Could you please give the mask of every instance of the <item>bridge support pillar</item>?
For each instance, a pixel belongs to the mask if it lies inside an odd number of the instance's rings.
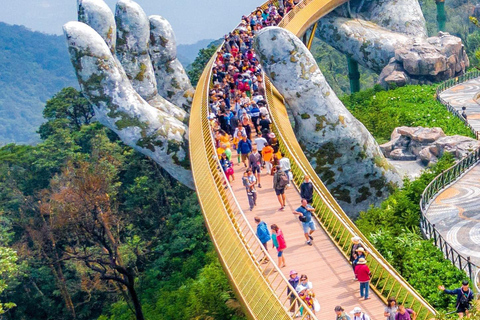
[[[441,31],[445,31],[446,16],[444,4],[445,4],[444,0],[436,0],[437,14],[437,22],[438,30]]]
[[[360,75],[358,67],[358,62],[357,62],[349,56],[347,54],[348,74],[348,75],[350,83],[350,87],[351,93],[359,92],[360,90]]]

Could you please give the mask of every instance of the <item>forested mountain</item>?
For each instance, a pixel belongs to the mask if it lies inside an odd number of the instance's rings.
[[[42,121],[42,110],[47,100],[64,87],[71,86],[78,87],[63,36],[48,35],[38,32],[33,32],[22,26],[13,26],[0,22],[0,146],[10,142],[31,144],[39,141],[37,130]]]

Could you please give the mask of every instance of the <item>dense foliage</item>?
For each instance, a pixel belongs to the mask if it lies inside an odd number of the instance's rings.
[[[75,76],[71,65],[63,36],[46,35],[39,32],[32,32],[24,27],[8,25],[0,22],[0,146],[10,142],[23,143],[35,143],[40,140],[36,132],[42,121],[42,110],[47,99],[66,86],[77,86]]]
[[[214,253],[206,231],[195,194],[164,172],[158,165],[122,144],[112,132],[97,123],[90,123],[91,110],[75,89],[66,87],[49,101],[43,113],[48,121],[41,128],[42,142],[35,146],[20,146],[12,144],[0,148],[0,237],[3,244],[18,251],[18,274],[12,279],[5,279],[8,286],[2,295],[2,301],[10,301],[18,305],[5,314],[7,319],[136,319],[140,319],[138,308],[145,319],[242,319],[242,314]]]
[[[434,98],[436,86],[408,86],[386,91],[376,85],[375,87],[349,96],[344,96],[341,100],[357,119],[361,121],[377,140],[380,143],[388,141],[395,127],[402,126],[410,126],[439,127],[443,129],[446,135],[453,135],[458,134],[473,137],[470,131],[463,123],[463,122],[454,116],[440,103]]]
[[[462,280],[466,278],[465,272],[460,271],[447,260],[445,260],[440,250],[434,246],[433,241],[425,240],[421,237],[419,227],[420,211],[419,204],[422,192],[433,178],[453,164],[453,157],[447,153],[434,167],[426,171],[415,181],[405,181],[403,188],[397,190],[378,207],[370,209],[366,212],[362,212],[356,223],[359,228],[369,239],[376,248],[400,273],[415,289],[435,307],[441,309],[453,309],[455,300],[437,289],[438,285],[444,284],[448,288],[458,287]]]

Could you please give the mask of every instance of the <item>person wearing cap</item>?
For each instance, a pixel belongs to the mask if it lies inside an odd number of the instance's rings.
[[[359,259],[362,258],[366,259],[365,250],[363,246],[361,246],[357,248],[355,252],[356,256],[355,261],[354,259],[353,265],[356,267],[357,264]],[[356,278],[355,267],[354,269],[355,276]]]
[[[364,313],[360,307],[356,307],[349,313],[353,314],[353,316],[352,320],[370,320],[370,317],[366,314]]]
[[[395,320],[415,320],[417,316],[417,314],[413,310],[409,308],[405,308],[405,306],[401,304],[398,306],[398,310],[395,316]]]
[[[295,270],[291,270],[290,272],[288,281],[291,286],[295,291],[300,281],[300,277],[299,279],[298,274]],[[289,297],[290,301],[290,307],[289,311],[295,316],[296,311],[295,302],[295,295],[289,286],[287,289],[287,296]],[[300,301],[297,300],[296,304],[299,309],[300,307]]]
[[[334,310],[336,314],[336,320],[351,320],[351,318],[345,313],[343,308],[340,306],[336,306],[334,309]]]
[[[312,284],[308,279],[307,275],[303,274],[300,277],[300,281],[297,287],[296,286],[296,290],[300,297],[306,304],[313,313],[315,314],[315,310],[314,303],[315,294],[313,290],[313,286]],[[301,312],[302,316],[305,311],[301,309]],[[310,318],[305,318],[308,319]]]
[[[456,300],[456,311],[458,314],[459,318],[463,318],[464,315],[469,316],[469,311],[471,307],[471,303],[474,297],[473,292],[469,287],[469,283],[468,280],[464,280],[461,287],[453,290],[448,290],[442,285],[438,286],[439,290],[444,291],[444,293],[453,295],[457,295]]]
[[[362,244],[360,242],[361,238],[359,236],[355,236],[351,238],[352,244],[351,248],[350,249],[350,259],[349,259],[352,264],[352,269],[354,273],[355,274],[355,264],[356,266],[355,262],[357,258],[357,249],[361,247],[363,248]],[[355,276],[354,274],[354,280],[357,280],[356,275]]]
[[[360,283],[360,296],[366,300],[370,299],[369,296],[369,283],[371,275],[370,269],[368,267],[366,263],[367,263],[365,258],[360,258],[357,263],[356,268],[355,266],[355,271],[357,278]]]

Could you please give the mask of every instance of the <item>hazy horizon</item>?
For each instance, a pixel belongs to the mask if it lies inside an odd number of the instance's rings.
[[[204,39],[218,39],[235,27],[240,21],[241,16],[250,12],[264,2],[257,0],[228,1],[222,0],[181,0],[177,1],[159,0],[136,0],[148,15],[158,14],[166,18],[171,24],[175,32],[178,44],[192,44]],[[76,0],[3,0],[0,16],[0,21],[10,24],[22,25],[34,31],[59,35],[63,34],[62,27],[67,21],[76,20]],[[104,0],[113,11],[117,0]]]

